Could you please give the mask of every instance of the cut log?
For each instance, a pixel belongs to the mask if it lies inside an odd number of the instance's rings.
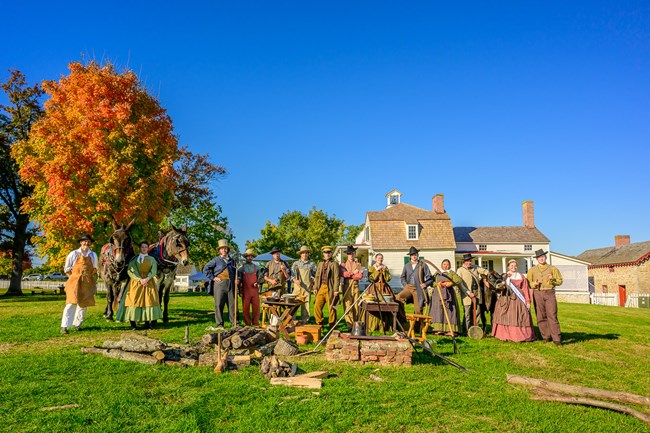
[[[198,365],[198,361],[197,359],[189,358],[182,358],[178,361],[186,366],[193,367]]]
[[[178,367],[185,368],[189,367],[187,365],[181,362],[177,361],[169,360],[165,360],[164,363],[164,365],[176,366]]]
[[[633,404],[640,405],[650,406],[650,398],[634,394],[623,392],[616,392],[600,389],[569,385],[559,383],[551,382],[545,380],[516,375],[507,374],[507,379],[508,383],[516,384],[545,389],[556,392],[575,395],[583,397],[604,399]]]
[[[200,355],[199,354],[198,365],[199,366],[215,366],[219,360],[220,358],[219,354],[217,353],[205,353]]]
[[[328,371],[315,371],[303,374],[296,376],[297,377],[301,377],[314,378],[323,379],[328,377],[329,373]]]
[[[570,396],[548,391],[545,389],[535,388],[531,391],[536,395],[530,398],[533,400],[542,401],[561,402],[571,404],[576,404],[601,408],[608,409],[633,416],[642,421],[650,424],[650,415],[644,413],[630,408],[626,406],[593,399]]]
[[[270,379],[270,385],[280,385],[303,388],[314,389],[318,389],[322,387],[322,380],[317,378],[313,378],[298,376],[294,377],[278,377]]]
[[[91,347],[89,348],[81,348],[82,353],[87,354],[101,354],[107,357],[111,358],[124,360],[137,362],[145,364],[152,365],[159,364],[161,361],[149,355],[139,353],[129,352],[117,349],[107,349]]]
[[[262,346],[267,343],[266,342],[266,333],[265,331],[261,331],[251,337],[248,338],[243,341],[242,342],[242,347],[247,348],[258,346]]]
[[[271,355],[274,353],[274,349],[278,341],[279,340],[275,340],[259,348],[255,351],[255,355],[258,357],[263,357]]]
[[[167,344],[160,340],[138,335],[139,334],[123,334],[121,339],[118,341],[108,340],[103,343],[102,347],[106,349],[117,349],[129,352],[154,352],[168,348]]]
[[[246,367],[251,365],[251,360],[250,356],[246,355],[240,355],[236,356],[229,356],[227,359],[228,363],[233,365],[237,368],[239,368]]]
[[[231,336],[230,339],[231,345],[233,349],[238,349],[242,347],[243,341],[255,335],[259,332],[256,328],[247,328],[249,327],[243,329],[239,332]]]
[[[162,361],[166,359],[166,356],[164,352],[162,351],[156,351],[152,353],[151,356],[160,361]]]

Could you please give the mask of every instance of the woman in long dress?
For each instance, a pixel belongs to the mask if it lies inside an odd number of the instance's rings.
[[[157,272],[157,264],[155,259],[148,255],[149,245],[147,242],[140,242],[140,254],[132,259],[128,268],[128,273],[130,280],[126,290],[122,297],[116,318],[120,321],[129,321],[132,329],[136,329],[136,322],[144,321],[146,329],[151,329],[162,316],[158,293],[154,278]]]
[[[459,333],[459,324],[455,292],[453,287],[461,284],[461,280],[460,276],[450,269],[451,265],[449,259],[444,259],[441,263],[441,268],[442,272],[434,274],[434,284],[431,296],[430,306],[431,326],[432,331],[437,334],[445,334],[449,335]]]
[[[533,326],[530,310],[531,302],[531,292],[526,277],[517,271],[517,262],[513,259],[508,262],[508,269],[506,283],[506,292],[500,295],[497,301],[492,323],[492,336],[501,340],[518,342],[529,341],[535,341],[536,335]],[[514,286],[516,290],[511,288],[510,283]]]

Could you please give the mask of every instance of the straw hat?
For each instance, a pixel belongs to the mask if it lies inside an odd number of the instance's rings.
[[[248,256],[255,257],[257,255],[254,250],[250,249],[247,249],[243,255],[245,257],[250,257]]]
[[[298,252],[299,255],[306,252],[306,253],[310,253],[310,249],[307,246],[303,245]]]

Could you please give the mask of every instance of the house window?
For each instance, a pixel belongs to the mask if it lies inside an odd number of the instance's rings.
[[[418,238],[418,229],[417,225],[407,225],[407,240],[417,240]]]
[[[525,244],[524,247],[524,251],[532,251],[532,244]]]
[[[607,285],[602,285],[602,293],[608,293],[608,289]]]
[[[487,270],[489,271],[493,271],[494,269],[494,264],[493,260],[483,260],[482,263],[482,267]]]
[[[370,240],[370,230],[369,226],[367,226],[365,232],[365,240],[368,241]]]
[[[483,244],[480,244],[479,247],[479,251],[487,251],[487,245]]]

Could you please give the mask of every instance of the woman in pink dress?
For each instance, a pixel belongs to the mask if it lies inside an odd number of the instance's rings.
[[[519,342],[536,340],[536,335],[533,327],[532,318],[530,313],[531,299],[531,293],[528,282],[525,276],[517,271],[517,263],[515,259],[508,261],[508,269],[506,283],[506,292],[500,295],[497,302],[493,318],[492,336],[504,341],[512,341]]]

